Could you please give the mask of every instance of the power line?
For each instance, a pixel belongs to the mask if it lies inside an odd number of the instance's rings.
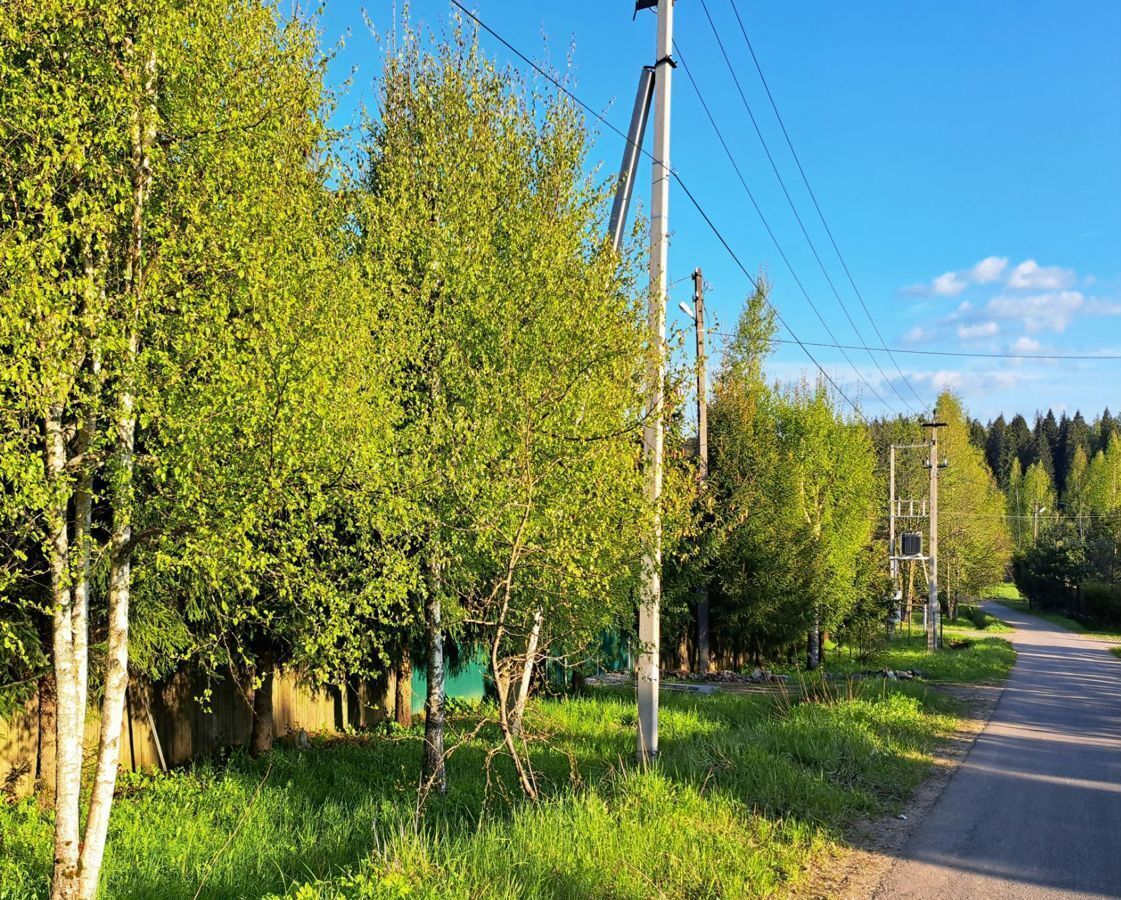
[[[793,200],[755,117],[748,100],[705,1],[701,0],[701,5],[749,118],[775,176],[804,237],[833,295],[854,332],[884,380],[904,405],[914,413],[914,410],[882,369],[878,361],[864,343],[864,339],[840,295],[809,233]],[[687,71],[690,80],[698,91],[695,81]],[[680,49],[674,45],[680,59]]]
[[[1089,361],[1114,361],[1121,360],[1121,355],[1111,354],[1028,354],[996,353],[890,348],[885,348],[873,352],[891,354],[993,359]],[[825,342],[804,341],[805,345],[818,348],[859,350],[865,348],[855,345],[836,344]],[[710,330],[710,333],[729,339],[734,336],[728,333]],[[774,343],[792,343],[783,339],[775,338]]]
[[[825,218],[824,214],[791,139],[739,13],[734,0],[729,1],[744,39],[779,125],[821,222],[852,288],[858,299],[884,350],[888,350],[889,357],[915,399],[922,405],[922,401],[915,389],[892,355],[857,285],[850,269]]]
[[[675,50],[682,68],[690,82],[713,129],[758,216],[776,249],[807,302],[830,337],[837,343],[836,337],[806,289],[761,210],[726,141],[678,46],[675,43]],[[877,399],[887,408],[894,410],[863,377],[846,352],[842,351],[842,354],[859,379]],[[796,338],[800,344],[805,343]]]
[[[658,165],[662,165],[661,161],[630,139],[628,135],[613,124],[562,83],[488,25],[476,14],[466,8],[460,0],[449,0],[457,9],[575,103],[646,157]],[[678,184],[711,231],[755,290],[759,291],[759,285],[703,208],[676,169],[669,167],[671,175],[677,179]],[[820,373],[860,419],[867,423],[868,419],[856,404],[844,392],[785,321],[777,307],[766,297],[766,302],[782,326],[789,332],[795,343],[799,345]]]

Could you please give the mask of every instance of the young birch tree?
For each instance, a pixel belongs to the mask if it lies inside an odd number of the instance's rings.
[[[184,402],[199,386],[213,385],[221,352],[267,330],[270,292],[292,289],[269,277],[274,267],[291,275],[284,258],[307,259],[306,247],[280,243],[276,232],[315,210],[299,203],[317,183],[313,158],[323,129],[315,123],[321,96],[315,68],[315,37],[303,22],[284,26],[272,5],[251,0],[211,0],[189,5],[165,2],[92,5],[16,2],[0,9],[0,85],[4,110],[4,229],[0,241],[4,416],[3,473],[22,509],[4,503],[4,514],[42,562],[43,603],[52,621],[54,682],[57,686],[54,897],[93,897],[97,890],[117,769],[137,575],[211,524],[197,516],[212,473],[188,452],[203,447],[212,407]],[[107,621],[98,749],[85,829],[81,829],[79,798],[90,665],[90,607]],[[227,391],[220,402],[235,410],[240,397]],[[104,580],[92,578],[94,559],[103,560]]]
[[[527,794],[536,796],[536,783],[517,742],[535,669],[555,645],[574,653],[628,603],[646,515],[639,482],[640,371],[645,357],[633,280],[602,238],[604,197],[584,176],[587,138],[581,120],[568,100],[539,94],[511,71],[499,71],[481,54],[474,35],[457,29],[438,43],[406,28],[400,44],[386,55],[380,120],[371,131],[370,200],[362,225],[371,282],[401,314],[410,354],[403,380],[405,419],[398,439],[406,454],[415,489],[415,553],[424,559],[427,576],[419,597],[426,636],[428,685],[423,783],[426,788],[444,789],[443,644],[447,630],[474,636],[487,647],[503,741]]]

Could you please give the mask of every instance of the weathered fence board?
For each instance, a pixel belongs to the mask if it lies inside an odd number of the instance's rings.
[[[136,771],[159,769],[162,763],[169,767],[181,765],[196,757],[248,744],[252,723],[252,702],[231,678],[209,682],[199,673],[185,669],[159,685],[133,679],[129,687],[120,755],[121,769]],[[310,732],[342,730],[344,708],[352,728],[369,727],[392,713],[394,686],[391,678],[374,683],[359,682],[349,687],[345,708],[338,688],[313,689],[291,672],[278,673],[273,688],[274,725],[278,738],[301,729]],[[39,693],[50,688],[46,685],[36,692],[23,711],[0,723],[0,787],[11,796],[24,796],[33,791],[38,780],[45,795],[53,785],[53,726],[48,716],[41,714]],[[97,748],[97,712],[91,709],[87,723],[86,746],[87,762]]]

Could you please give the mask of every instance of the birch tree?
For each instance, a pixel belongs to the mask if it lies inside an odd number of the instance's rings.
[[[278,205],[322,184],[311,163],[322,134],[314,34],[302,21],[283,24],[272,6],[248,0],[191,4],[124,3],[95,6],[15,2],[0,9],[0,89],[3,109],[3,233],[0,237],[3,452],[5,528],[17,537],[25,563],[44,584],[42,599],[16,597],[26,609],[42,608],[51,619],[53,675],[57,690],[54,897],[93,897],[97,888],[115,782],[138,571],[160,572],[160,553],[208,530],[196,499],[209,491],[201,437],[208,425],[206,404],[184,402],[199,385],[214,384],[216,360],[270,319],[261,300],[280,285],[267,274],[278,261],[258,248],[307,259],[305,248],[282,245],[275,230],[292,222]],[[90,690],[91,606],[107,621],[97,757],[84,831],[79,807],[86,708]],[[226,391],[221,402],[236,408],[237,391]]]
[[[455,28],[441,41],[404,28],[399,44],[386,55],[379,120],[371,127],[368,205],[362,221],[370,283],[400,315],[409,353],[401,384],[405,417],[397,439],[412,474],[416,553],[427,575],[416,599],[424,622],[429,693],[425,709],[424,786],[441,791],[446,783],[443,759],[443,643],[448,632],[477,637],[486,647],[498,696],[498,723],[527,795],[537,794],[533,775],[517,742],[535,669],[555,646],[574,653],[628,606],[646,515],[639,479],[640,373],[645,356],[634,277],[603,240],[605,194],[585,176],[587,137],[576,109],[561,96],[541,94],[512,71],[497,69],[480,51],[474,34]]]
[[[945,391],[937,401],[938,418],[948,424],[938,432],[939,451],[947,457],[950,465],[939,473],[939,560],[942,598],[952,619],[956,615],[957,603],[962,596],[978,596],[982,588],[1001,581],[1005,577],[1011,557],[1012,544],[1007,522],[1004,517],[1005,501],[995,477],[988,468],[984,454],[970,439],[969,417],[958,398]],[[1009,485],[1015,485],[1017,464],[1013,461]],[[1045,472],[1038,462],[1033,467]]]

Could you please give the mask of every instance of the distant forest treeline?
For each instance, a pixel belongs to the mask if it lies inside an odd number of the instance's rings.
[[[1013,461],[1018,460],[1021,471],[1025,472],[1036,462],[1045,470],[1060,493],[1064,491],[1079,447],[1090,460],[1094,455],[1107,449],[1112,435],[1119,433],[1121,425],[1107,407],[1095,421],[1088,423],[1079,410],[1069,417],[1064,411],[1059,419],[1050,408],[1045,414],[1037,413],[1031,427],[1024,415],[1016,414],[1009,422],[1001,415],[985,424],[978,420],[971,422],[971,442],[985,453],[987,462],[1003,488],[1007,489]]]

